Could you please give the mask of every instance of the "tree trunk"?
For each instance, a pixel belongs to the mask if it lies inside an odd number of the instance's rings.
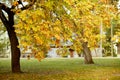
[[[10,38],[11,50],[11,57],[12,55],[11,62],[12,72],[15,73],[20,73],[21,72],[20,65],[20,50],[17,46],[19,45],[17,37],[15,32],[13,31],[15,30],[10,30],[9,32],[8,30],[9,40]]]
[[[20,50],[17,46],[19,45],[17,37],[15,32],[15,28],[13,27],[14,23],[14,12],[13,14],[10,10],[8,13],[8,19],[6,18],[2,11],[0,13],[0,17],[3,23],[7,30],[10,42],[11,46],[11,62],[12,72],[15,73],[20,73],[21,72],[20,65]]]
[[[20,49],[17,47],[19,44],[16,33],[15,34],[14,21],[14,14],[12,13],[7,14],[9,15],[8,19],[9,17],[9,27],[7,27],[7,29],[10,41],[11,47],[11,54],[12,58],[11,58],[12,72],[15,73],[20,73],[21,72],[20,65]]]
[[[83,45],[83,50],[84,56],[85,64],[94,64],[93,60],[92,59],[91,52],[88,46],[88,43],[87,42],[83,42],[82,47]]]
[[[74,50],[73,49],[69,49],[70,53],[70,57],[73,58],[74,56]]]

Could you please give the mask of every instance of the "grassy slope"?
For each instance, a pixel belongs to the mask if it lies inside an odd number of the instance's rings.
[[[62,58],[56,59],[52,58],[54,59],[45,59],[40,62],[34,59],[29,60],[23,59],[21,59],[21,65],[22,71],[26,72],[25,73],[19,74],[14,74],[10,72],[10,60],[8,59],[0,59],[0,80],[120,80],[120,58],[114,59],[113,57],[112,59],[110,58],[105,59],[105,58],[98,59],[94,59],[95,64],[93,64],[87,65],[83,63],[83,59],[78,58],[76,59],[68,59]]]

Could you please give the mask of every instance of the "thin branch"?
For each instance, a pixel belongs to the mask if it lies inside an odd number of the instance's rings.
[[[11,12],[11,9],[4,4],[0,2],[0,9],[3,10],[7,13]]]
[[[35,5],[33,4],[37,1],[36,0],[32,0],[32,2],[28,5],[22,7],[21,10],[25,10],[29,8],[33,5]],[[19,1],[20,1],[21,0],[19,0]],[[22,5],[23,5],[23,4],[22,3]]]
[[[9,23],[2,11],[0,8],[0,18],[4,25],[7,25],[4,27],[8,28],[9,26],[9,24],[7,23]]]

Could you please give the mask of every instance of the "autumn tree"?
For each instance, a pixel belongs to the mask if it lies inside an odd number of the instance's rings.
[[[12,55],[11,53],[12,57],[11,60],[12,72],[16,73],[17,72],[21,72],[20,65],[20,49],[17,47],[19,44],[17,36],[15,32],[14,23],[15,23],[14,20],[15,14],[16,14],[21,11],[27,9],[32,6],[35,2],[37,0],[30,0],[29,3],[31,4],[24,6],[22,1],[21,0],[17,1],[14,0],[14,1],[11,5],[10,7],[5,5],[4,3],[0,2],[0,18],[2,22],[6,28],[6,29],[8,33],[9,38],[11,46],[11,51]],[[20,8],[19,5],[22,5]],[[10,0],[11,2],[13,1],[11,0]]]
[[[102,38],[99,34],[99,30],[101,25],[106,28],[106,27],[110,27],[111,25],[111,18],[113,18],[116,11],[116,9],[114,5],[110,4],[108,4],[108,0],[101,2],[103,1],[88,0],[90,1],[86,0],[80,0],[82,1],[77,0],[73,0],[70,2],[66,0],[69,5],[72,6],[71,9],[71,14],[70,14],[74,24],[74,28],[72,30],[76,35],[76,39],[75,39],[73,44],[76,50],[76,51],[80,52],[78,51],[83,51],[85,60],[85,63],[90,64],[94,63],[92,59],[91,53],[91,49],[94,48],[99,47],[98,42],[100,42],[100,38]],[[76,44],[78,45],[75,45]],[[83,47],[80,47],[81,46]]]
[[[21,48],[21,47],[25,49],[22,51],[26,51],[27,49],[31,49],[33,54],[34,54],[37,59],[40,60],[44,58],[46,53],[50,50],[51,46],[49,45],[55,45],[57,47],[63,46],[60,43],[62,39],[63,43],[65,41],[69,38],[70,38],[72,32],[70,32],[69,28],[72,26],[67,26],[63,23],[67,22],[68,24],[69,19],[67,18],[69,18],[66,8],[67,10],[67,4],[63,1],[58,1],[50,0],[48,1],[41,1],[37,2],[40,4],[36,4],[32,10],[26,10],[21,13],[17,16],[18,20],[18,22],[15,26],[16,30],[15,30],[17,34],[19,37],[20,43],[19,47]]]
[[[23,47],[25,51],[26,50],[30,48],[37,59],[41,60],[50,48],[51,43],[52,44],[56,44],[54,45],[59,46],[61,45],[60,42],[65,42],[68,40],[69,40],[74,44],[70,47],[79,52],[77,53],[82,52],[84,53],[85,63],[90,64],[94,63],[92,59],[91,53],[91,49],[97,47],[100,40],[99,30],[100,28],[101,22],[103,23],[105,27],[110,27],[110,20],[114,13],[114,7],[115,6],[110,5],[106,5],[108,4],[100,2],[95,2],[84,0],[78,1],[80,0],[74,0],[68,1],[70,0],[58,1],[54,1],[51,0],[47,1],[39,1],[39,4],[36,4],[32,10],[26,10],[19,14],[18,17],[18,23],[21,23],[15,25],[17,34],[19,37],[21,45],[19,45],[19,47]],[[113,13],[110,12],[112,12],[113,10]]]
[[[69,4],[72,6],[71,13],[71,15],[70,13],[72,19],[74,23],[74,28],[72,29],[73,33],[75,33],[76,34],[75,39],[74,41],[73,39],[73,46],[78,53],[81,52],[83,52],[84,56],[85,63],[87,64],[91,64],[95,63],[93,62],[91,53],[90,48],[97,46],[97,42],[96,42],[98,37],[99,29],[99,24],[100,20],[99,17],[95,16],[94,9],[95,4],[89,1],[78,1],[74,2],[73,0],[73,2]]]

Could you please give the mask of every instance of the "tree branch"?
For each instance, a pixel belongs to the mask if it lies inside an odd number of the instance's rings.
[[[23,6],[23,4],[21,1],[22,0],[18,0],[20,1],[18,3],[22,5],[23,7],[22,6],[21,10],[25,10],[29,8],[33,5],[35,5],[33,4],[37,1],[36,0],[32,0],[32,1],[29,5]]]
[[[0,18],[3,23],[7,29],[9,26],[9,24],[7,23],[9,23],[2,11],[2,9],[0,9]],[[1,7],[0,6],[0,8],[1,8]]]
[[[3,10],[8,13],[11,12],[11,9],[2,3],[0,1],[0,9]]]
[[[11,8],[10,8],[5,5],[4,4],[0,2],[0,6],[2,10],[4,10],[7,14],[11,13],[11,12],[15,14],[12,10],[13,8],[14,10],[16,6],[14,5],[13,4]],[[37,1],[35,0],[33,0],[30,2],[31,3],[25,6],[23,6],[23,4],[21,0],[19,0],[18,3],[19,5],[20,3],[23,7],[19,9],[24,10],[25,10],[29,8],[33,5],[35,5],[33,4]]]
[[[0,3],[0,18],[3,23],[7,29],[13,28],[9,25],[13,25],[15,23],[11,20],[13,20],[14,13],[12,12],[10,8],[6,6],[2,3]],[[8,20],[4,13],[3,10],[8,14]]]
[[[10,9],[11,9],[11,11],[15,14],[14,10],[13,12],[12,10],[16,8],[17,6],[17,9],[23,10],[30,9],[28,8],[32,7],[32,4],[33,6],[36,1],[37,0],[31,0],[31,1],[28,5],[24,6],[22,1],[20,0],[18,0],[16,5],[14,4],[12,5]],[[18,8],[19,5],[23,5],[22,6],[21,8]]]

